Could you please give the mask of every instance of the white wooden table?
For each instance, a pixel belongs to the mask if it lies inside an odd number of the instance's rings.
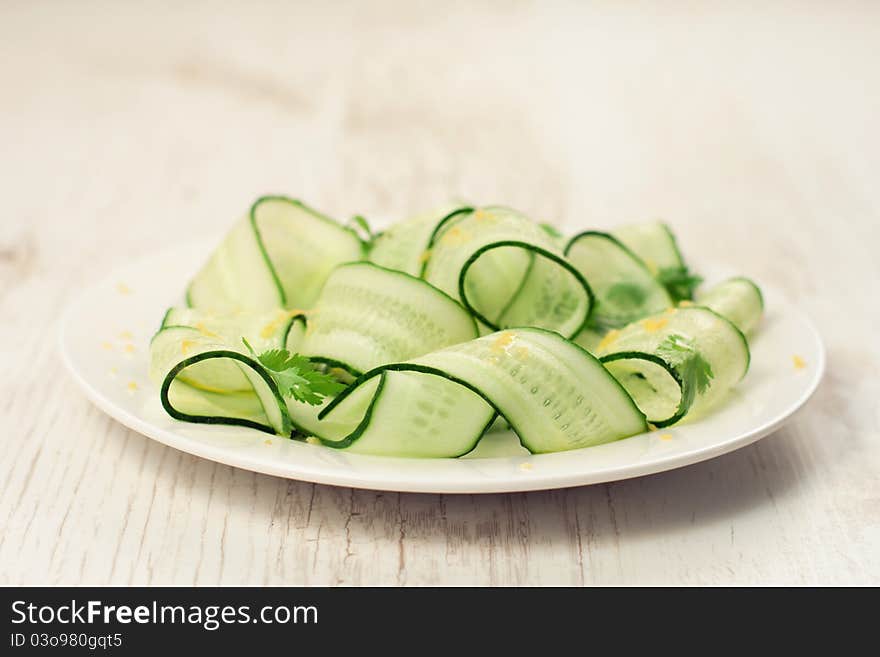
[[[474,9],[437,3],[205,3],[6,2],[0,6],[0,364],[0,583],[134,584],[880,584],[880,294],[880,7],[866,3],[810,3],[703,10],[689,2],[638,6],[509,2]],[[829,347],[829,374],[812,402],[787,427],[755,445],[696,466],[620,483],[529,494],[480,496],[401,495],[318,486],[259,475],[193,458],[128,431],[88,403],[62,370],[55,343],[59,310],[79,288],[128,260],[184,239],[220,232],[262,192],[288,192],[342,218],[357,213],[388,221],[454,196],[509,204],[572,229],[663,216],[679,231],[685,251],[701,261],[728,263],[784,291],[816,320]]]

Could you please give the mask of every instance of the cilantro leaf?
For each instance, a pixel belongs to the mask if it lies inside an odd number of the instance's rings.
[[[318,371],[309,359],[299,354],[293,354],[285,349],[270,349],[257,355],[246,339],[241,339],[249,351],[268,371],[277,384],[282,396],[313,405],[320,405],[326,396],[334,396],[343,390],[345,386],[326,373]]]
[[[667,289],[674,302],[692,299],[694,291],[698,285],[703,281],[702,277],[694,274],[685,266],[679,267],[670,267],[661,269],[657,277],[658,279]]]
[[[709,386],[714,376],[711,366],[696,349],[693,339],[687,338],[679,334],[671,334],[657,347],[656,353],[663,358],[678,371],[682,379],[686,393],[690,395],[703,393]]]

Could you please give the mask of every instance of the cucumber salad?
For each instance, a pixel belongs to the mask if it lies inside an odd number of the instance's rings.
[[[407,457],[457,457],[470,452],[487,432],[510,428],[529,452],[548,453],[594,446],[674,424],[711,410],[746,373],[750,357],[748,338],[764,311],[761,290],[750,280],[737,276],[704,291],[685,263],[669,227],[659,222],[629,225],[610,232],[586,231],[569,237],[508,207],[448,207],[404,221],[376,234],[361,217],[344,226],[292,198],[261,197],[227,235],[186,288],[186,304],[168,309],[150,346],[150,374],[167,414],[182,421],[243,426],[331,448],[366,454]]]

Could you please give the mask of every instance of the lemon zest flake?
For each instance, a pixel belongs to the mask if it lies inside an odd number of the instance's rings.
[[[442,236],[441,241],[443,244],[452,245],[458,245],[467,242],[470,238],[470,234],[463,230],[458,226],[453,226]]]
[[[498,335],[490,345],[490,349],[495,353],[499,353],[506,350],[515,341],[516,337],[511,331],[503,331]]]
[[[207,337],[219,338],[220,336],[216,333],[208,329],[202,321],[200,321],[195,324],[194,328],[201,334]]]
[[[286,311],[280,311],[278,315],[263,327],[260,332],[260,337],[267,339],[273,336],[281,327],[284,322],[299,315],[305,315],[306,311],[299,309],[294,309]]]
[[[668,324],[668,318],[662,317],[660,318],[646,318],[640,322],[642,326],[647,332],[652,333],[659,331]]]
[[[612,344],[616,342],[620,334],[620,331],[616,329],[612,329],[603,337],[597,346],[597,350],[600,351],[609,348]]]

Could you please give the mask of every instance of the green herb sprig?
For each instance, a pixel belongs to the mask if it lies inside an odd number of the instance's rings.
[[[242,338],[243,343],[254,358],[265,367],[278,385],[280,391],[284,397],[289,398],[312,405],[320,405],[325,397],[334,396],[346,387],[331,376],[316,369],[314,364],[306,357],[296,353],[292,353],[286,349],[270,349],[257,355],[246,339]]]
[[[699,394],[704,392],[709,386],[714,376],[711,366],[696,349],[693,339],[687,338],[679,334],[670,334],[657,348],[657,354],[663,358],[679,372],[686,387],[691,389]]]

